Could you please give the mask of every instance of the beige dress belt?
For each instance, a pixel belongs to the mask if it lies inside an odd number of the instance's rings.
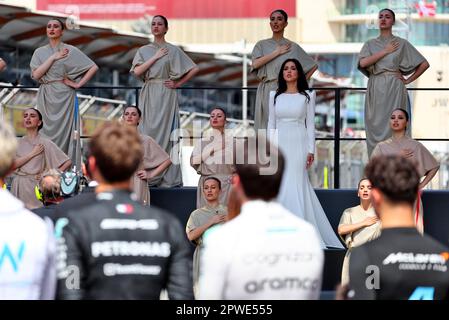
[[[388,75],[402,75],[400,71],[399,70],[397,71],[384,71],[380,73],[376,74],[372,74],[372,76]]]
[[[39,82],[42,84],[48,84],[56,82],[63,82],[63,79],[58,79],[60,80],[50,80],[52,81],[40,80]]]

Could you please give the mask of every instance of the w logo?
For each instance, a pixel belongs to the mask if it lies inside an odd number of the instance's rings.
[[[10,263],[11,264],[14,271],[15,272],[17,272],[25,250],[25,243],[26,242],[22,241],[19,246],[16,256],[15,256],[7,243],[5,243],[1,249],[0,254],[0,271],[2,268],[3,264],[6,259],[9,259]]]

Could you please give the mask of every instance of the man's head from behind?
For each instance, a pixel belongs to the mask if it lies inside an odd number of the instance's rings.
[[[39,182],[39,188],[42,194],[43,201],[44,203],[51,202],[59,202],[63,200],[61,193],[61,175],[59,171],[55,169],[49,169],[43,173],[42,177]]]
[[[91,137],[89,148],[90,152],[89,163],[89,167],[95,179],[100,182],[115,183],[128,181],[136,170],[143,156],[142,144],[139,135],[134,127],[127,126],[114,122],[106,123],[97,129]]]
[[[372,192],[371,197],[376,211],[383,206],[391,206],[404,205],[412,208],[417,197],[420,178],[415,165],[413,162],[400,156],[382,156],[372,158],[365,170],[365,176],[372,182]]]
[[[281,152],[273,145],[266,140],[260,139],[250,138],[243,143],[238,145],[235,151],[235,164],[236,174],[233,179],[233,188],[235,188],[239,198],[244,202],[248,200],[256,200],[256,199],[268,201],[273,200],[278,194],[280,188],[284,167],[284,158]]]
[[[0,120],[0,178],[1,180],[6,177],[12,168],[16,152],[17,146],[17,142],[16,137],[14,131],[10,125]]]

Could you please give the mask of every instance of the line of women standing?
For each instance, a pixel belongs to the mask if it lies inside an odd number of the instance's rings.
[[[30,63],[33,79],[39,82],[37,108],[41,111],[45,125],[42,133],[55,143],[62,150],[72,158],[74,154],[75,107],[77,101],[75,89],[82,87],[85,83],[91,79],[98,69],[95,63],[76,47],[63,43],[64,26],[63,22],[57,19],[51,19],[47,24],[46,32],[49,44],[35,50]],[[144,134],[151,137],[175,160],[178,156],[172,153],[173,144],[177,143],[176,130],[179,126],[179,110],[176,89],[181,86],[198,72],[198,67],[180,48],[165,41],[165,35],[168,30],[168,20],[162,16],[155,16],[152,21],[151,29],[155,39],[151,44],[141,47],[137,52],[132,63],[131,73],[144,81],[139,99],[142,112],[142,120],[140,124],[140,131]],[[175,162],[160,177],[159,186],[177,186],[182,184],[182,179],[179,163]]]
[[[408,101],[405,85],[417,79],[429,66],[424,57],[407,41],[391,34],[395,19],[394,11],[384,9],[379,12],[379,22],[380,36],[365,43],[360,53],[358,67],[369,79],[365,107],[365,113],[368,151],[370,155],[376,144],[390,136],[391,132],[387,124],[390,111],[397,107],[408,108]],[[139,126],[142,133],[153,138],[173,160],[179,157],[173,153],[173,145],[177,142],[176,131],[179,125],[179,110],[176,89],[189,80],[198,72],[198,66],[178,47],[166,42],[165,36],[168,31],[168,22],[165,17],[158,15],[152,19],[151,29],[155,39],[151,44],[141,47],[137,52],[132,63],[131,73],[144,81],[139,100],[142,112],[142,120]],[[81,87],[94,75],[98,68],[89,58],[76,48],[63,43],[61,39],[64,27],[63,23],[57,20],[50,20],[46,27],[49,45],[36,49],[31,62],[32,76],[41,83],[38,98],[38,109],[42,110],[43,120],[46,125],[43,133],[51,138],[65,152],[71,152],[70,143],[74,122],[75,89]],[[259,41],[255,46],[252,55],[252,67],[261,81],[257,91],[255,110],[255,129],[263,129],[267,127],[270,110],[269,104],[274,101],[269,92],[278,89],[281,65],[288,59],[293,59],[299,62],[306,80],[317,70],[317,63],[297,44],[283,37],[288,23],[288,14],[282,10],[275,10],[270,15],[271,38]],[[161,177],[160,186],[176,186],[182,184],[180,168],[175,161]],[[313,160],[311,139],[304,141],[308,150],[305,161],[310,164]],[[201,189],[198,194],[198,206],[202,207]],[[221,174],[215,169],[202,175]],[[313,125],[308,115],[309,127]],[[305,90],[306,98],[311,98]]]

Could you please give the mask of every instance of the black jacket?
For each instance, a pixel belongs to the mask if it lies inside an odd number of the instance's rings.
[[[96,200],[96,195],[93,188],[93,191],[89,192],[85,191],[75,196],[66,199],[54,208],[54,212],[51,217],[51,218],[55,224],[58,219],[63,218],[67,216],[68,212],[72,211],[79,210],[83,207],[93,204]]]
[[[57,204],[48,204],[50,205],[45,205],[42,207],[31,210],[32,212],[36,214],[43,219],[46,217],[50,218],[54,224],[55,222],[55,217],[54,219],[56,207],[59,205]]]
[[[97,194],[97,201],[91,205],[67,213],[68,220],[63,229],[62,237],[58,239],[58,283],[57,298],[62,299],[159,299],[161,289],[166,288],[170,299],[193,299],[192,280],[191,276],[192,264],[189,245],[180,222],[173,215],[153,207],[145,207],[130,197],[130,193],[125,190]]]

